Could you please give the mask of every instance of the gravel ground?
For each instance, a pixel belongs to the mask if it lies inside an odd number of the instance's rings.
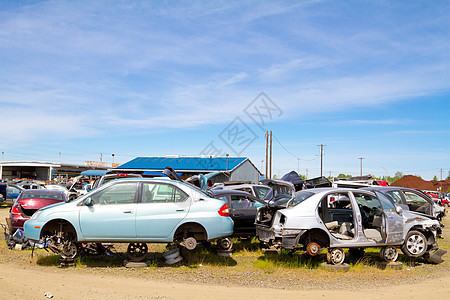
[[[438,279],[449,274],[449,261],[436,265],[421,261],[409,261],[401,253],[399,259],[403,264],[403,270],[380,270],[375,266],[375,262],[379,261],[378,254],[375,250],[366,254],[362,260],[357,261],[348,256],[345,261],[351,264],[351,270],[345,273],[336,273],[322,270],[317,266],[326,259],[325,251],[315,260],[305,260],[301,253],[295,253],[293,259],[284,253],[280,255],[273,253],[264,253],[258,249],[256,242],[248,242],[237,242],[232,257],[228,258],[219,257],[215,254],[214,247],[210,250],[199,247],[181,262],[174,265],[167,265],[162,258],[161,254],[166,250],[165,245],[157,244],[149,244],[149,250],[148,259],[150,266],[146,268],[126,268],[121,265],[126,256],[126,244],[116,244],[116,254],[110,255],[86,256],[76,261],[76,266],[67,268],[65,272],[93,274],[100,277],[105,276],[120,276],[128,278],[138,278],[148,280],[162,280],[168,282],[209,284],[229,287],[233,286],[244,287],[261,287],[294,290],[310,290],[314,289],[358,291],[361,287],[374,288],[393,286],[401,284],[413,284],[423,282],[424,279]],[[0,244],[0,264],[14,265],[18,268],[28,268],[39,269],[43,272],[55,272],[61,270],[59,266],[59,256],[42,250],[36,250],[33,259],[30,250],[11,250],[7,248],[6,243],[2,240]],[[445,226],[443,233],[444,238],[438,241],[440,248],[450,249],[450,221],[444,220]],[[0,208],[0,221],[7,215],[8,208]]]

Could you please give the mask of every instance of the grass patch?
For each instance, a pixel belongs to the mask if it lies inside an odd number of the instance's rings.
[[[312,257],[302,254],[291,254],[283,249],[280,254],[277,253],[267,252],[262,256],[257,259],[254,263],[253,266],[257,268],[261,268],[267,270],[274,270],[280,268],[287,268],[291,269],[295,268],[316,269],[319,267],[324,258],[326,259],[322,253],[314,257]]]

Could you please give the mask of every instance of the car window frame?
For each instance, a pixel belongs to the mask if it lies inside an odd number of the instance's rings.
[[[129,184],[131,183],[136,185],[136,189],[133,201],[129,203],[106,203],[104,204],[93,201],[93,205],[105,206],[110,205],[125,205],[138,203],[137,202],[140,193],[139,192],[139,182],[133,181],[119,181],[114,183],[99,190],[97,190],[88,197],[94,201],[93,197],[100,193],[102,193],[106,190],[113,187],[120,185]],[[80,202],[84,204],[84,201]]]
[[[138,203],[143,204],[150,204],[171,203],[185,203],[190,197],[190,195],[184,191],[184,190],[177,186],[168,182],[152,182],[148,181],[150,182],[140,182]],[[145,184],[164,185],[174,188],[174,191],[177,190],[186,197],[184,199],[183,201],[161,201],[147,202],[143,202],[144,194],[144,190],[143,192],[144,186]],[[172,198],[175,198],[173,194],[175,193],[173,191],[172,196]]]

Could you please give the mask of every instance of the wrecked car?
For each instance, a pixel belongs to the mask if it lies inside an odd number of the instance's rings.
[[[434,203],[434,201],[421,191],[409,188],[392,186],[387,187],[366,187],[362,189],[375,192],[376,191],[381,193],[386,196],[397,205],[402,207],[405,210],[409,210],[414,212],[421,213],[425,215],[433,217],[441,221],[445,214],[445,208],[438,204]]]
[[[230,215],[234,222],[234,231],[232,236],[239,237],[252,237],[256,235],[255,226],[255,219],[258,207],[263,207],[264,202],[250,194],[245,192],[234,190],[211,190],[211,192],[215,198],[227,201]]]
[[[345,256],[344,248],[349,248],[351,254],[359,252],[368,247],[381,247],[380,257],[385,261],[391,262],[396,260],[398,256],[397,247],[401,247],[404,254],[409,257],[423,257],[437,263],[442,261],[441,257],[446,251],[438,248],[436,241],[436,231],[439,226],[439,221],[405,211],[395,205],[381,193],[354,189],[336,188],[319,188],[300,191],[295,194],[295,198],[288,197],[268,202],[265,206],[258,209],[256,220],[256,233],[261,242],[268,246],[292,250],[303,249],[311,256],[315,256],[324,248],[328,248],[327,259],[330,264],[340,264],[344,262]]]
[[[260,184],[254,184],[246,182],[242,183],[238,182],[225,182],[223,183],[215,184],[213,189],[218,190],[222,189],[225,190],[231,190],[242,191],[250,194],[259,199],[264,199],[265,195],[266,196],[270,189],[268,186]]]
[[[36,190],[26,190],[22,191],[18,198],[14,203],[10,210],[11,229],[13,233],[18,229],[23,230],[23,223],[27,220],[39,209],[53,204],[67,201],[66,195],[61,191],[48,190],[42,189]]]
[[[112,242],[129,243],[127,254],[130,258],[136,260],[143,258],[148,250],[146,243],[152,242],[161,243],[176,243],[192,251],[196,246],[198,241],[207,241],[231,235],[233,231],[233,222],[230,217],[227,203],[209,196],[188,183],[161,178],[126,178],[109,182],[71,202],[53,205],[47,208],[39,209],[24,225],[25,236],[32,241],[42,241],[60,253],[61,257],[69,259],[74,258],[78,253],[79,243],[94,242]]]
[[[290,182],[281,180],[268,179],[264,179],[259,182],[264,185],[265,185],[271,188],[270,189],[266,194],[264,198],[263,197],[264,202],[275,202],[279,199],[295,199],[295,189],[294,185]]]

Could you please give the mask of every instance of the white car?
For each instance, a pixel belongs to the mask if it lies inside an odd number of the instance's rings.
[[[71,193],[66,187],[54,184],[50,185],[45,185],[44,188],[50,190],[54,190],[61,191],[65,194],[67,199],[73,200],[74,197],[72,196],[76,196],[76,193]]]
[[[438,250],[436,240],[436,232],[439,227],[438,221],[416,213],[405,211],[400,207],[396,207],[387,197],[380,193],[348,188],[319,188],[298,191],[293,199],[288,197],[267,203],[264,207],[259,208],[256,219],[256,233],[259,240],[267,245],[293,250],[303,249],[313,256],[318,254],[324,248],[328,248],[327,261],[333,264],[341,264],[345,258],[345,254],[342,248],[350,248],[350,253],[356,253],[367,247],[381,247],[380,257],[386,261],[395,261],[398,256],[397,247],[402,247],[403,253],[409,257],[424,257],[435,263],[442,262],[441,256],[447,252],[441,249],[431,254],[432,250]]]

